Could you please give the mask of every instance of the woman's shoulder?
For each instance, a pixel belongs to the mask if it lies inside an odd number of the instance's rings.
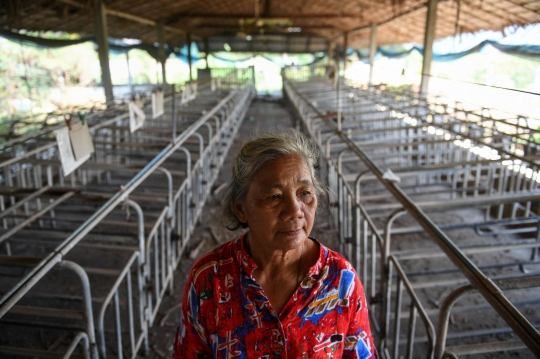
[[[193,265],[191,270],[192,280],[194,283],[204,273],[208,272],[214,275],[218,275],[218,273],[223,272],[223,267],[234,267],[234,263],[236,259],[236,253],[238,249],[238,242],[242,237],[238,237],[227,242],[215,248],[198,258]]]
[[[319,244],[321,253],[320,259],[323,260],[324,264],[330,266],[334,267],[337,269],[354,269],[348,260],[342,255],[338,252],[331,249],[322,244],[320,241],[316,240]]]

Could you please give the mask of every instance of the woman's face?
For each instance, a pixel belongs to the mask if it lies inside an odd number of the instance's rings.
[[[278,158],[262,167],[255,175],[249,187],[244,203],[235,206],[237,216],[241,222],[248,223],[250,231],[250,242],[265,246],[267,250],[285,250],[294,249],[303,243],[312,230],[317,204],[317,200],[309,167],[299,155],[290,155]]]

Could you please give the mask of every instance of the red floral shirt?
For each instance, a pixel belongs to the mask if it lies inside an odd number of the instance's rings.
[[[363,287],[353,267],[342,256],[320,244],[320,254],[317,263],[312,266],[296,291],[279,314],[275,312],[261,287],[251,275],[257,266],[244,249],[244,235],[217,248],[200,258],[193,266],[184,291],[181,320],[174,348],[173,359],[194,358],[244,358],[248,359],[301,358],[356,358],[361,359],[377,357],[370,329]]]

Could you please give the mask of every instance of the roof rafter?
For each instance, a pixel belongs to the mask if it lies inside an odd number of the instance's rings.
[[[140,16],[131,14],[126,12],[114,10],[106,6],[106,11],[107,15],[113,16],[133,21],[142,24],[152,26],[156,26],[156,21],[151,20]],[[85,8],[88,6],[79,2],[74,0],[56,0],[56,1],[81,8]],[[169,26],[164,26],[164,30],[171,32],[182,33],[182,35],[185,31],[181,29]]]

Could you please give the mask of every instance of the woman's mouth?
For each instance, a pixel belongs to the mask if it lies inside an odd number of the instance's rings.
[[[296,229],[292,230],[281,231],[279,232],[287,235],[295,235],[300,233],[301,231],[301,229]]]

